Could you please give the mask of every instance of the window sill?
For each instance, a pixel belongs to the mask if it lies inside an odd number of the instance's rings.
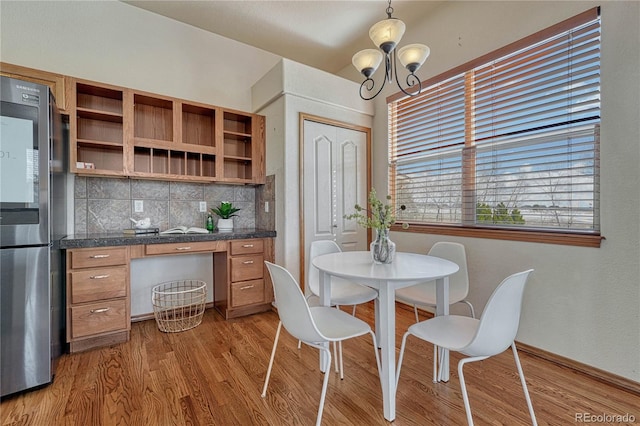
[[[505,240],[575,246],[599,248],[604,237],[598,234],[585,234],[562,232],[550,232],[530,230],[511,230],[484,228],[475,228],[451,225],[438,225],[410,224],[409,228],[403,229],[400,223],[392,226],[391,231],[429,234],[458,236],[462,237],[481,238]]]

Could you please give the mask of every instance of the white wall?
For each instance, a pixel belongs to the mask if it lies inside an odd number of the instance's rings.
[[[281,57],[264,51],[146,11],[118,1],[11,1],[1,0],[0,5],[0,61],[96,81],[247,111],[251,109],[251,86],[278,62]]]
[[[509,274],[532,267],[536,270],[527,288],[518,340],[522,342],[640,382],[640,208],[640,48],[640,3],[630,1],[602,2],[602,65],[601,186],[601,226],[604,239],[601,249],[469,238],[458,238],[395,232],[392,237],[400,250],[426,252],[436,241],[449,240],[463,243],[468,251],[471,282],[470,299],[477,308],[482,308],[498,283]],[[420,42],[430,45],[431,55],[418,74],[424,80],[600,4],[591,2],[537,2],[446,2],[418,27],[409,28],[401,44]],[[387,188],[387,124],[385,96],[380,95],[375,101],[376,112],[373,133],[373,185],[382,191]],[[338,74],[358,81],[362,81],[348,65]],[[465,312],[463,306],[454,311]]]
[[[357,93],[358,85],[352,82],[336,76],[289,60],[283,59],[253,87],[253,109],[267,117],[267,174],[276,174],[276,229],[278,236],[276,240],[276,262],[286,267],[300,281],[300,197],[299,158],[300,112],[370,128],[372,124],[372,105],[351,94]]]

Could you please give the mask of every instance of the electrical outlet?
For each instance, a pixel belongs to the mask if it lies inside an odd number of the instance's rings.
[[[267,201],[265,201],[264,208],[265,212],[268,213],[269,211],[269,202]]]
[[[207,210],[207,205],[206,201],[200,201],[199,204],[199,211],[202,212],[206,212]]]
[[[142,213],[144,209],[143,206],[143,200],[135,200],[134,203],[134,212],[138,213]]]

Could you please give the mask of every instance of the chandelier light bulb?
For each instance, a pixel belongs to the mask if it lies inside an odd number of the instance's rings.
[[[370,28],[369,35],[374,44],[387,54],[391,52],[400,41],[405,32],[406,26],[403,21],[394,18],[390,18],[378,22]]]
[[[367,78],[371,76],[376,71],[380,64],[383,58],[382,52],[374,49],[366,49],[356,53],[352,58],[352,62],[355,68]]]
[[[430,49],[428,46],[421,44],[410,44],[403,47],[398,50],[398,59],[404,67],[412,73],[419,69],[426,60],[430,53]]]

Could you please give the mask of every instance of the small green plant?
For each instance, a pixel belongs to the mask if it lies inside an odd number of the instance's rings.
[[[354,206],[355,212],[349,215],[343,216],[347,219],[355,219],[358,224],[366,228],[371,228],[379,231],[388,230],[395,222],[395,214],[397,210],[405,210],[407,206],[401,205],[396,211],[391,204],[385,204],[377,198],[376,189],[372,188],[369,194],[368,201],[370,208],[368,209],[357,204]],[[408,223],[402,223],[403,230],[408,228]],[[386,200],[390,201],[391,197],[387,195]]]
[[[234,216],[239,216],[234,213],[239,212],[240,208],[234,208],[231,202],[221,202],[219,207],[215,208],[210,208],[211,212],[223,219],[228,219]]]

